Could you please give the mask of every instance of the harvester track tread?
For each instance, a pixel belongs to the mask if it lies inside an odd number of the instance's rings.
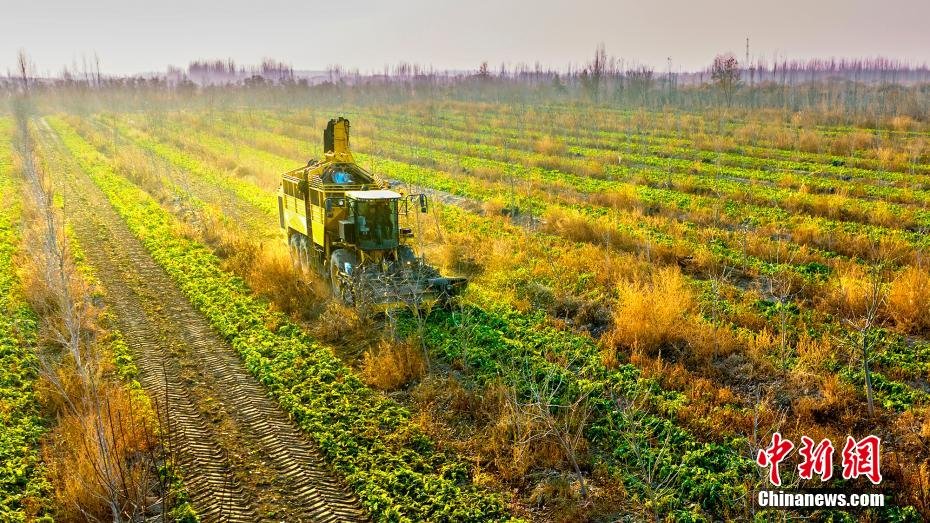
[[[89,177],[78,168],[59,139],[43,120],[39,123],[45,145],[59,156],[64,173],[60,190],[67,202],[65,206],[72,229],[85,249],[87,259],[105,290],[105,298],[140,368],[140,381],[150,396],[167,408],[171,434],[192,501],[202,521],[365,521],[367,515],[356,498],[328,469],[317,450],[301,433],[249,373],[231,347],[215,333],[203,315],[196,311],[130,230]]]

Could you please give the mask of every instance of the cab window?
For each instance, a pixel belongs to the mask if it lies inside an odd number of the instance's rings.
[[[394,248],[398,245],[397,231],[397,200],[358,200],[354,206],[358,237],[363,248],[380,249]]]

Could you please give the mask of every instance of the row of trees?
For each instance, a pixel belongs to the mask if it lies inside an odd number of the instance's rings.
[[[190,63],[187,68],[186,72],[178,68],[169,67],[166,79],[172,82],[180,82],[188,80],[200,85],[217,85],[234,84],[258,77],[271,82],[286,82],[295,79],[293,67],[283,62],[268,58],[264,59],[258,66],[237,66],[232,58],[225,60],[197,60]]]
[[[106,96],[140,100],[144,97],[178,101],[194,92],[210,97],[246,96],[251,103],[303,103],[322,100],[386,103],[414,98],[468,99],[524,103],[580,101],[616,106],[655,109],[674,107],[695,112],[713,107],[772,108],[790,111],[813,110],[845,116],[864,115],[875,120],[904,114],[922,122],[930,112],[930,72],[925,68],[887,60],[780,62],[768,66],[762,61],[742,65],[733,54],[717,55],[705,71],[694,73],[674,73],[671,67],[660,73],[650,66],[609,56],[604,46],[598,45],[590,62],[560,70],[544,68],[539,64],[493,67],[485,61],[473,72],[442,71],[405,62],[385,67],[382,73],[367,74],[333,65],[323,72],[299,74],[287,65],[270,59],[257,68],[238,67],[233,61],[195,61],[185,70],[175,69],[163,77],[114,77],[101,74],[98,61],[89,62],[82,72],[64,72],[60,77],[36,79],[35,67],[22,52],[18,69],[0,78],[0,91],[20,91],[30,83],[36,91],[53,91],[65,102],[82,98],[79,92],[107,92]]]
[[[156,398],[142,397],[134,388],[133,377],[123,378],[114,363],[120,356],[112,351],[124,341],[113,329],[112,319],[99,303],[99,288],[82,273],[69,236],[65,210],[69,203],[50,180],[33,137],[34,111],[27,92],[13,103],[17,129],[14,142],[23,190],[23,248],[22,267],[24,296],[38,320],[38,338],[34,347],[38,362],[40,401],[46,415],[48,433],[40,441],[45,472],[50,484],[55,516],[64,520],[111,521],[115,522],[138,521],[158,515],[157,519],[167,521],[180,498],[179,486],[172,477],[177,458],[172,450],[160,443],[171,439],[171,422]]]

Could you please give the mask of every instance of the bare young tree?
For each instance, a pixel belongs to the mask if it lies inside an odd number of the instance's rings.
[[[648,101],[648,96],[653,86],[654,80],[654,73],[653,69],[645,65],[630,69],[626,73],[626,78],[630,87],[630,91],[640,98],[640,102],[644,107]]]
[[[27,184],[27,200],[38,226],[37,241],[30,242],[29,254],[33,265],[40,273],[41,280],[46,286],[48,307],[56,313],[44,316],[44,329],[51,341],[63,349],[63,355],[41,355],[42,376],[56,391],[66,406],[81,421],[86,438],[97,445],[87,450],[96,460],[95,467],[105,491],[102,501],[108,506],[114,521],[123,521],[119,473],[116,456],[112,454],[111,444],[113,440],[105,419],[109,410],[106,398],[101,396],[100,370],[102,366],[93,347],[92,333],[87,329],[93,313],[87,290],[71,261],[61,218],[55,210],[53,195],[34,159],[34,150],[27,122],[20,120],[19,152]],[[70,362],[80,386],[78,396],[68,392],[70,385],[58,370],[66,361]]]
[[[642,520],[663,521],[663,511],[668,500],[674,497],[677,492],[676,482],[680,476],[680,468],[676,467],[669,468],[665,466],[672,450],[671,431],[666,431],[665,436],[658,438],[654,437],[655,427],[647,422],[640,412],[648,408],[638,390],[625,397],[611,397],[617,408],[618,418],[609,418],[612,424],[611,428],[619,437],[628,451],[627,465],[636,473],[644,491],[644,497],[650,501],[649,505],[641,504]]]
[[[713,357],[716,358],[719,352],[719,330],[721,325],[720,316],[725,300],[723,296],[723,291],[732,273],[732,267],[722,264],[712,268],[709,274],[713,299],[711,303],[711,320],[713,327]]]
[[[779,233],[776,241],[772,244],[769,255],[769,260],[771,267],[769,271],[761,280],[764,292],[776,303],[779,329],[779,345],[782,367],[787,369],[788,355],[788,321],[790,317],[790,308],[794,298],[804,289],[798,285],[790,268],[795,256],[795,252],[791,251],[784,239],[785,234]]]
[[[478,78],[484,81],[489,80],[490,76],[489,66],[487,61],[483,61],[480,65],[477,74]]]
[[[582,74],[582,82],[595,104],[599,102],[600,89],[607,69],[608,59],[604,43],[599,43],[596,48],[594,56],[592,60]]]
[[[769,438],[772,433],[781,431],[787,421],[787,409],[780,409],[775,407],[774,390],[763,390],[762,386],[758,386],[753,394],[752,412],[753,416],[753,426],[752,433],[747,435],[746,440],[748,448],[747,456],[756,456],[758,452],[769,445]],[[751,479],[753,486],[764,484],[767,480],[765,469],[755,466],[756,476]],[[754,515],[756,511],[755,504],[749,502],[749,512]],[[792,478],[791,484],[796,485],[798,478]]]
[[[719,55],[714,58],[711,70],[711,78],[723,96],[727,107],[731,106],[733,95],[740,83],[740,73],[739,64],[736,58],[733,54],[727,54]]]
[[[888,293],[884,263],[877,263],[870,266],[866,282],[863,307],[857,311],[851,310],[846,312],[845,324],[851,328],[855,335],[852,339],[845,337],[845,342],[860,353],[866,391],[868,410],[870,416],[874,416],[874,407],[873,388],[871,374],[871,356],[879,343],[879,339],[876,335],[880,312],[885,305]]]
[[[64,214],[57,207],[53,190],[37,159],[27,119],[20,119],[17,145],[25,180],[24,189],[27,212],[26,253],[31,267],[36,271],[35,282],[41,289],[31,289],[30,302],[42,317],[40,345],[37,349],[41,376],[61,405],[61,414],[79,427],[80,435],[65,448],[64,458],[85,461],[94,473],[74,476],[97,508],[81,505],[73,508],[91,521],[100,516],[93,513],[105,507],[112,522],[144,520],[153,501],[150,496],[152,487],[158,484],[163,514],[167,514],[170,492],[155,470],[165,462],[165,455],[158,455],[155,432],[167,433],[144,420],[132,393],[116,396],[123,386],[112,381],[105,370],[109,365],[98,335],[102,320],[90,286],[75,264],[65,227]],[[113,397],[124,397],[126,402],[114,404]]]
[[[528,420],[520,434],[518,444],[527,445],[534,442],[547,440],[554,441],[562,451],[564,457],[571,466],[579,483],[582,498],[587,498],[588,490],[580,464],[580,452],[584,443],[584,432],[592,412],[590,397],[590,391],[586,390],[573,394],[569,390],[569,384],[564,379],[565,373],[545,373],[541,379],[529,369],[524,368],[519,372],[509,373],[521,380],[525,391],[522,395],[518,390],[518,384],[512,384],[509,393],[509,402],[522,419]],[[568,362],[565,368],[573,368],[573,362]]]
[[[28,93],[29,89],[29,82],[32,76],[32,65],[24,49],[20,49],[17,54],[17,73],[20,78],[23,93]]]

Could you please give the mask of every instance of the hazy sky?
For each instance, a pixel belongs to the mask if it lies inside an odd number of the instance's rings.
[[[321,69],[334,63],[368,72],[402,60],[447,69],[474,69],[485,59],[496,69],[500,63],[538,62],[560,68],[587,60],[598,42],[604,42],[610,54],[665,69],[667,56],[672,58],[674,70],[702,69],[717,52],[732,51],[742,60],[746,36],[750,37],[751,55],[797,58],[840,56],[888,56],[922,63],[930,60],[930,0],[792,0],[742,1],[720,0],[615,1],[599,0],[476,0],[457,2],[437,0],[346,0],[285,2],[278,0],[156,0],[152,1],[0,0],[0,75],[14,65],[17,49],[25,49],[41,73],[58,73],[64,65],[80,63],[83,56],[99,55],[104,73],[163,72],[167,64],[184,66],[194,58],[232,58],[242,64],[256,63],[266,56],[282,60],[299,69]]]

